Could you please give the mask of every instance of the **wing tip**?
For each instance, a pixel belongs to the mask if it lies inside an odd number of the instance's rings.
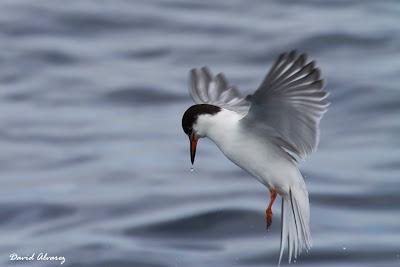
[[[296,57],[298,53],[297,54],[297,50],[293,49],[295,50],[291,50],[288,55],[288,58],[292,60]]]
[[[189,92],[192,98],[196,104],[213,104],[213,105],[230,107],[234,110],[242,110],[244,106],[248,107],[250,103],[246,102],[242,97],[240,91],[234,86],[230,85],[228,81],[223,73],[219,73],[214,76],[208,66],[204,66],[199,68],[192,68],[189,72]]]

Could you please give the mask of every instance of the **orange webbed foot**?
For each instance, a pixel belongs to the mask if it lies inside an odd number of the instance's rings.
[[[270,190],[270,201],[265,213],[266,227],[267,231],[269,231],[272,224],[272,219],[273,215],[272,210],[272,206],[276,198],[277,194],[278,193],[274,190]]]
[[[266,230],[269,231],[272,224],[272,215],[273,217],[272,209],[268,209],[267,208],[265,217],[266,221]]]

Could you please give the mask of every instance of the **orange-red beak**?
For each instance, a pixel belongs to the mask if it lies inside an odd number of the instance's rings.
[[[192,165],[193,165],[196,153],[196,150],[198,138],[195,133],[193,133],[189,136],[190,142],[190,147],[191,161]]]

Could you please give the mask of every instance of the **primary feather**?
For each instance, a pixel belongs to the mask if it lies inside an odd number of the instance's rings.
[[[315,62],[306,63],[306,54],[297,55],[296,51],[291,51],[293,52],[281,54],[257,90],[250,98],[251,105],[248,113],[243,120],[244,125],[251,128],[255,127],[261,131],[267,136],[275,135],[278,136],[288,144],[282,146],[287,150],[301,158],[308,156],[317,146],[319,139],[319,123],[329,104],[325,100],[327,93],[322,90],[324,81],[320,79],[320,71],[315,67]]]
[[[214,77],[207,67],[203,67],[200,69],[192,69],[190,72],[190,83],[189,90],[193,99],[196,104],[209,104],[214,105],[243,114],[246,114],[250,106],[249,102],[243,98],[238,90],[235,86],[229,85],[225,77],[221,72]]]

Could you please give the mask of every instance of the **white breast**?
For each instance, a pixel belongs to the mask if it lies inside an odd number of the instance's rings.
[[[279,192],[286,193],[291,184],[298,181],[299,172],[295,164],[289,160],[281,153],[284,153],[266,138],[260,138],[253,134],[242,128],[239,122],[242,116],[232,111],[224,110],[214,115],[199,116],[195,130],[211,139],[230,160],[253,175],[263,184],[269,188],[273,188]]]

